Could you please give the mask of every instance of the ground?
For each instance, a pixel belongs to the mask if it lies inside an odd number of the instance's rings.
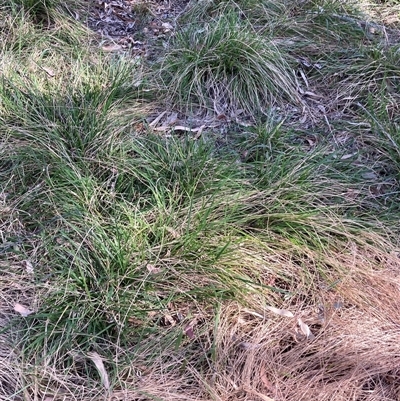
[[[0,400],[207,401],[272,401],[311,400],[400,401],[400,373],[400,208],[400,5],[393,1],[384,2],[253,0],[146,1],[14,0],[0,7],[0,347]]]

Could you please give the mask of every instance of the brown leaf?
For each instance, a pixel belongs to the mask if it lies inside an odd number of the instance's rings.
[[[305,90],[304,95],[307,96],[318,98],[323,98],[323,96],[317,94],[311,91],[306,91]]]
[[[193,340],[195,337],[193,328],[193,324],[190,324],[184,328],[184,332],[189,338]]]
[[[21,304],[20,303],[16,303],[14,306],[14,311],[18,312],[21,316],[26,317],[34,312],[30,310]]]
[[[173,29],[173,27],[170,23],[166,22],[165,22],[161,24],[162,28],[164,28],[165,31],[168,31]]]
[[[150,123],[149,124],[150,127],[155,127],[157,125],[167,112],[168,111],[164,111],[158,116]]]
[[[165,230],[170,234],[171,234],[174,239],[177,239],[181,237],[181,235],[174,229],[170,227],[167,227],[166,225]]]
[[[265,372],[265,368],[263,365],[260,370],[260,377],[261,381],[267,390],[271,392],[276,392],[276,386],[273,384],[271,382],[267,377]]]
[[[261,347],[261,344],[256,344],[249,342],[247,342],[243,341],[245,342],[241,342],[237,345],[241,348],[247,350],[252,350],[257,349]]]
[[[92,352],[87,354],[88,358],[92,360],[96,367],[100,376],[101,381],[103,385],[106,390],[109,390],[110,388],[109,378],[106,370],[104,366],[103,360],[101,356],[97,353],[96,352]]]
[[[315,337],[311,331],[308,325],[303,322],[302,319],[299,318],[298,320],[298,324],[302,333],[309,339],[311,340],[315,338]]]
[[[154,274],[156,274],[160,272],[161,270],[162,269],[158,268],[155,266],[151,264],[147,264],[146,267],[149,272],[149,273]]]
[[[276,314],[281,316],[290,317],[290,318],[294,317],[293,313],[289,311],[284,309],[280,309],[270,306],[266,306],[267,309]]]
[[[122,49],[122,46],[121,46],[117,44],[113,44],[111,45],[107,45],[102,47],[102,50],[106,52],[114,52],[118,51]]]
[[[176,325],[176,322],[171,315],[167,314],[164,314],[164,318],[165,324],[166,326],[170,326],[169,325],[173,327]]]
[[[264,316],[259,313],[256,312],[248,309],[246,308],[244,308],[243,311],[244,312],[256,317],[261,318],[259,319],[264,319]]]
[[[177,122],[178,120],[178,113],[174,112],[176,113],[171,113],[166,119],[164,124],[170,126],[171,126]]]
[[[176,131],[180,131],[193,132],[199,132],[197,131],[201,128],[193,128],[193,129],[189,127],[181,126],[173,126],[172,129]]]
[[[357,156],[357,152],[353,152],[355,153],[343,155],[341,158],[341,160],[346,160],[351,158],[355,156],[356,154]]]
[[[29,260],[25,260],[24,262],[26,270],[26,271],[28,274],[32,274],[34,273],[34,269],[32,264]]]
[[[54,77],[56,75],[53,69],[52,69],[48,67],[42,67],[42,68],[50,77]]]

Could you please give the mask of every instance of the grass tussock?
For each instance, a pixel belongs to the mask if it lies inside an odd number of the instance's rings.
[[[163,61],[159,71],[162,84],[170,97],[180,104],[185,104],[188,108],[192,103],[205,107],[209,107],[220,113],[241,109],[248,114],[257,110],[265,111],[267,107],[283,99],[295,102],[299,101],[293,74],[289,64],[289,56],[278,50],[272,41],[268,41],[257,35],[240,21],[237,15],[228,10],[209,22],[202,27],[189,25],[182,29],[174,38],[169,51]]]
[[[396,25],[377,31],[385,22],[366,20],[368,9],[337,1],[276,2],[245,0],[192,2],[179,18],[177,28],[160,60],[140,64],[126,56],[106,56],[93,46],[95,37],[71,17],[73,3],[15,1],[1,7],[0,72],[0,285],[2,300],[0,311],[0,398],[14,400],[56,399],[175,400],[398,400],[399,380],[399,242],[398,215],[400,148],[398,110],[398,49],[385,34],[395,35]],[[183,115],[204,107],[240,123],[204,129],[201,135],[161,134],[146,122],[147,115],[167,100]]]

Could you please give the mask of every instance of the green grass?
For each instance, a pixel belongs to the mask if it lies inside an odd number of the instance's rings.
[[[55,397],[182,400],[231,399],[277,399],[279,393],[286,399],[333,399],[339,394],[344,399],[396,399],[398,363],[398,281],[400,146],[399,117],[399,50],[379,33],[372,37],[356,4],[337,1],[246,1],[195,1],[179,19],[178,29],[156,62],[132,62],[127,55],[104,56],[95,46],[95,36],[69,17],[74,5],[61,2],[15,2],[1,8],[0,73],[0,284],[3,302],[0,312],[0,372],[8,383],[0,386],[0,398],[28,400]],[[205,128],[199,137],[173,130],[167,134],[154,130],[146,120],[168,104],[197,123],[204,110],[230,123]],[[24,317],[13,310],[18,302],[33,312]],[[298,318],[307,324],[315,339],[304,337]],[[271,312],[270,306],[294,313],[294,319]]]
[[[228,114],[238,109],[243,109],[246,114],[266,112],[267,108],[284,99],[295,103],[299,101],[289,57],[271,41],[263,38],[252,31],[251,26],[241,19],[236,13],[226,10],[203,25],[188,25],[175,35],[171,46],[160,67],[156,66],[162,85],[174,103],[190,107],[197,105],[213,109],[218,112]]]

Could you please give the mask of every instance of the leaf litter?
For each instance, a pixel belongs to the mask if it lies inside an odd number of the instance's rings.
[[[109,52],[124,52],[128,51],[131,55],[136,55],[147,58],[152,54],[151,45],[158,41],[165,41],[173,33],[176,19],[182,13],[190,0],[162,1],[128,0],[91,0],[89,3],[89,11],[87,19],[87,25],[101,37],[101,46],[104,51]]]

